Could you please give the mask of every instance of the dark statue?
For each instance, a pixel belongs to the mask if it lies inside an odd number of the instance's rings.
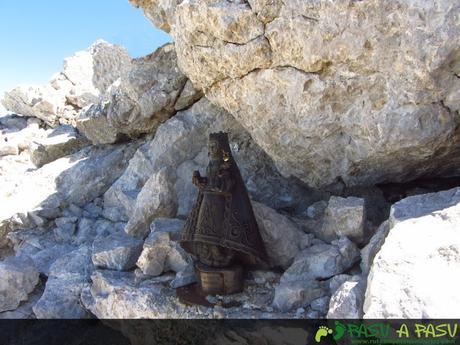
[[[199,171],[194,171],[192,181],[199,189],[197,200],[185,224],[181,241],[181,246],[194,257],[197,262],[196,268],[201,279],[201,286],[211,292],[221,293],[236,292],[237,288],[226,289],[218,286],[221,275],[225,286],[236,282],[225,282],[225,279],[242,279],[241,265],[247,266],[261,261],[266,261],[266,252],[258,228],[247,191],[238,168],[232,156],[229,145],[227,133],[220,132],[210,134],[208,145],[209,164],[206,171],[207,177],[200,176]],[[215,287],[206,286],[209,283]],[[210,283],[210,279],[215,281]]]

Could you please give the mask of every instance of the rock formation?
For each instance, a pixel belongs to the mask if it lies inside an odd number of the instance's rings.
[[[158,125],[166,120],[177,111],[185,108],[201,97],[201,92],[195,89],[188,79],[178,68],[176,54],[173,44],[166,44],[150,55],[132,60],[131,64],[125,73],[121,75],[119,80],[108,88],[102,99],[91,106],[81,113],[77,119],[77,128],[81,131],[95,144],[113,143],[123,136],[135,137],[141,134],[154,132]]]
[[[413,196],[400,201],[392,206],[389,222],[388,235],[374,259],[369,274],[364,304],[365,318],[452,318],[459,314],[457,308],[460,302],[455,286],[455,282],[460,273],[460,244],[459,227],[460,187],[437,193]],[[391,289],[395,286],[404,287],[401,289]]]
[[[4,96],[0,113],[0,271],[9,283],[0,282],[0,318],[287,318],[378,318],[383,317],[456,318],[460,307],[455,288],[459,270],[460,141],[459,131],[460,48],[459,3],[449,0],[435,3],[395,1],[200,0],[188,1],[131,0],[158,27],[170,33],[175,40],[146,56],[132,59],[123,48],[101,41],[65,60],[64,69],[42,88],[15,88]],[[269,260],[248,273],[243,292],[230,296],[206,296],[212,307],[189,307],[179,302],[174,290],[197,281],[190,256],[178,245],[181,229],[198,193],[191,180],[193,170],[204,171],[207,164],[206,145],[209,132],[228,131],[232,151],[248,191]]]
[[[458,169],[459,136],[456,130],[458,123],[456,112],[460,109],[458,52],[460,29],[456,16],[460,7],[456,1],[446,0],[428,5],[423,1],[327,1],[305,2],[293,0],[255,1],[143,1],[131,0],[134,4],[143,8],[147,17],[158,27],[174,36],[179,66],[195,86],[203,90],[210,101],[229,111],[273,160],[283,175],[297,177],[312,186],[323,186],[342,181],[347,185],[371,184],[386,181],[403,181],[427,174],[450,174]]]
[[[129,69],[131,59],[124,48],[99,40],[86,50],[78,52],[64,61],[63,71],[55,75],[47,85],[36,87],[18,87],[6,93],[2,101],[5,108],[17,114],[39,118],[54,127],[60,123],[72,123],[80,109],[91,103],[97,102],[99,96],[115,81]]]

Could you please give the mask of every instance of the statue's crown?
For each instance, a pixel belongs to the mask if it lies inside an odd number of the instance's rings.
[[[228,134],[225,132],[219,131],[221,132],[211,133],[210,132],[209,139],[210,140],[216,141],[220,144],[227,144],[228,146]]]

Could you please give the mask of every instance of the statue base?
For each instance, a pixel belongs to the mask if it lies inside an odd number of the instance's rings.
[[[205,295],[227,295],[242,292],[244,287],[243,269],[241,266],[235,265],[223,268],[210,267],[199,263],[196,266],[196,270],[198,274],[199,287]]]

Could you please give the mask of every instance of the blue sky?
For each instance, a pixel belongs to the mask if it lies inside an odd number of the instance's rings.
[[[17,1],[0,0],[0,99],[4,92],[20,84],[42,85],[46,83],[53,74],[61,70],[64,58],[79,50],[87,48],[97,39],[103,39],[109,42],[123,45],[128,51],[132,57],[142,56],[154,51],[157,47],[172,40],[167,34],[156,28],[145,18],[141,9],[136,9],[126,0],[39,0]]]

